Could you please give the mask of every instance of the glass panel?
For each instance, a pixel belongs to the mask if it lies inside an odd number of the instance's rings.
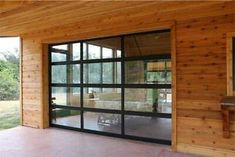
[[[52,87],[52,104],[56,105],[71,106],[79,107],[80,105],[80,88],[74,87],[66,88],[68,87]]]
[[[124,46],[125,52],[125,56],[128,57],[144,56],[153,55],[166,54],[170,54],[171,49],[170,38],[170,32],[164,32],[160,33],[149,33],[145,34],[129,35],[124,37],[124,42],[125,48]]]
[[[121,52],[122,51],[118,50],[115,52],[117,53],[117,57],[120,58],[121,56]]]
[[[53,62],[59,62],[66,61],[66,54],[58,53],[56,53],[52,52],[51,55],[52,53],[51,60]]]
[[[103,83],[111,84],[114,83],[114,63],[103,63],[103,81],[102,79]]]
[[[113,58],[113,50],[108,48],[104,48],[103,46],[102,51],[102,58]]]
[[[111,62],[109,63],[105,63],[101,64],[103,65],[103,80],[102,80],[104,84],[120,84],[121,82],[121,63],[119,62]]]
[[[74,64],[70,66],[72,67],[71,68],[70,75],[72,79],[72,83],[80,83],[80,65],[78,64]]]
[[[101,55],[101,48],[99,46],[88,44],[88,59],[100,59]]]
[[[125,82],[128,84],[136,84],[145,83],[145,69],[144,62],[142,61],[129,61],[125,63]]]
[[[88,59],[87,56],[88,48],[87,47],[87,43],[83,43],[83,60],[87,60]]]
[[[147,63],[147,76],[146,81],[149,83],[166,84],[171,84],[171,62],[166,60],[158,60],[160,61],[155,61],[151,62],[151,61]]]
[[[141,137],[145,137],[149,138],[160,139],[171,140],[171,119],[154,117],[148,116],[150,117],[144,116],[126,115],[125,116],[125,134],[128,135],[136,136]]]
[[[119,62],[110,62],[108,63],[96,63],[84,64],[84,73],[83,75],[84,79],[84,83],[88,83],[101,84],[99,83],[108,84],[120,84],[121,82],[121,63]],[[103,70],[101,75],[101,69]]]
[[[52,65],[51,72],[52,83],[66,83],[67,81],[67,66],[65,65]]]
[[[83,43],[84,44],[83,47],[84,60],[89,59],[101,59],[101,57],[102,55],[102,58],[116,58],[121,57],[121,39],[118,37],[114,38],[111,38],[95,40],[88,41]],[[101,54],[101,50],[102,50],[102,54]],[[88,48],[87,46],[88,44]]]
[[[162,84],[171,84],[171,72],[169,71],[165,71],[167,72],[147,72],[147,83],[151,83]]]
[[[113,109],[120,110],[121,108],[121,89],[119,88],[84,88],[84,107],[94,108],[109,109]]]
[[[130,111],[149,112],[167,113],[171,113],[171,109],[172,99],[171,89],[142,89],[126,88],[125,91],[125,110]]]
[[[86,129],[99,131],[104,132],[118,133],[119,135],[121,132],[121,115],[118,114],[102,113],[88,112],[84,112],[84,128]]]
[[[52,46],[53,49],[62,50],[68,50],[68,45],[66,44],[62,45],[58,45]]]
[[[84,79],[84,83],[101,83],[101,63],[94,63],[90,64],[84,64],[84,76],[83,74]]]
[[[73,60],[80,60],[80,43],[74,43],[73,45],[72,43],[73,55]]]
[[[55,124],[61,125],[63,126],[67,126],[71,127],[80,128],[80,111],[78,110],[63,109],[59,108],[56,108],[52,110],[52,123]]]
[[[170,67],[171,69],[171,64],[169,60],[160,60],[156,61],[131,61],[125,62],[125,80],[126,84],[167,84],[171,84],[171,74]]]

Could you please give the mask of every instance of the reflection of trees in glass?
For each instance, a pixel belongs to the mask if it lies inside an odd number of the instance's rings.
[[[53,53],[53,51],[51,57],[52,62],[55,62],[66,61],[66,54],[57,53]]]
[[[75,65],[71,65],[70,71],[71,70],[70,72],[73,78],[72,82],[70,83],[80,83],[80,65],[78,64],[73,64]]]
[[[95,63],[93,64],[88,64],[87,69],[88,67],[87,71],[88,69],[88,83],[100,83],[101,81],[101,64],[99,63]]]
[[[52,74],[52,83],[66,83],[67,78],[65,77],[67,77],[66,68],[68,66],[64,65],[56,65],[52,66],[51,72]]]
[[[106,84],[119,83],[121,82],[121,66],[120,62],[112,62],[108,63],[95,63],[85,64],[84,67],[84,82],[91,83],[102,83]],[[102,72],[101,70],[102,68]]]
[[[67,69],[69,74],[70,74],[71,79],[70,81],[72,82],[68,82],[69,83],[80,83],[80,65],[76,64],[73,64],[69,65],[56,65],[52,66],[51,72],[52,74],[52,83],[67,83],[67,78]],[[66,68],[68,67],[69,69]]]
[[[103,83],[113,83],[113,74],[114,76],[113,67],[113,63],[103,63]]]

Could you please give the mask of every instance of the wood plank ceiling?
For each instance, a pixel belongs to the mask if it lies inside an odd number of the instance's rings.
[[[162,14],[173,14],[180,10],[190,9],[205,6],[216,4],[221,2],[202,2],[198,3],[176,2],[151,1],[147,2],[139,1],[117,1],[113,2],[107,1],[16,1],[12,2],[6,1],[0,1],[0,36],[17,36],[35,31],[48,29],[70,24],[82,22],[91,19],[103,17],[103,20],[108,20],[113,17],[118,15],[121,13],[126,15],[127,17],[132,16],[142,16],[143,11],[144,9],[144,14],[153,14],[160,18]],[[153,5],[157,7],[149,7]]]

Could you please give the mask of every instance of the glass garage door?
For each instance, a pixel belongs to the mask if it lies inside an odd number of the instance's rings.
[[[113,37],[59,44],[54,44],[49,46],[50,55],[49,60],[50,64],[49,68],[50,78],[49,76],[50,104],[50,125],[56,127],[118,137],[168,144],[171,142],[171,111],[172,107],[171,80],[170,30],[159,31]]]

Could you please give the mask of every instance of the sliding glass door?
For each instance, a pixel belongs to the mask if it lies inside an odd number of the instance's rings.
[[[49,68],[50,96],[50,125],[52,126],[99,134],[161,143],[170,144],[171,138],[171,79],[170,30],[164,30],[162,31],[150,32],[112,37],[59,44],[50,45],[49,48],[50,55],[49,60],[50,64]]]

